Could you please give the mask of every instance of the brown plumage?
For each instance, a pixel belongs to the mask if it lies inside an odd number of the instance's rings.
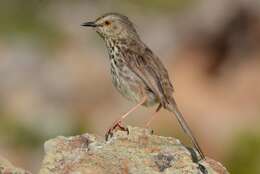
[[[109,55],[111,67],[112,81],[117,90],[127,99],[136,103],[137,105],[118,120],[108,132],[108,136],[114,128],[119,125],[121,127],[119,123],[140,105],[148,106],[159,105],[157,112],[162,107],[174,113],[176,116],[185,133],[191,138],[193,144],[203,160],[205,158],[203,153],[191,131],[178,108],[173,97],[173,87],[170,81],[168,73],[166,69],[160,60],[141,40],[132,23],[126,16],[115,13],[109,13],[100,17],[93,22],[84,23],[83,26],[93,27],[96,31],[105,41]]]

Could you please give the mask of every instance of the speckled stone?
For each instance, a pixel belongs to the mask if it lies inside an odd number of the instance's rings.
[[[0,174],[32,174],[28,171],[25,171],[25,170],[14,166],[8,161],[5,159],[1,157],[0,158]]]
[[[40,172],[40,174],[65,174],[69,173],[76,174],[204,174],[228,174],[227,170],[219,163],[213,160],[208,158],[204,161],[197,162],[193,162],[190,152],[177,139],[170,137],[164,137],[151,134],[150,130],[134,127],[129,127],[129,133],[122,131],[116,131],[113,137],[106,142],[103,137],[100,137],[89,134],[66,138],[61,136],[46,142],[44,146],[46,155],[45,155]]]

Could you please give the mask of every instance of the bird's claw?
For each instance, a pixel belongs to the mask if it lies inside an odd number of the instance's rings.
[[[116,122],[115,122],[112,127],[109,128],[105,135],[105,139],[107,142],[109,138],[113,136],[114,129],[115,130],[119,130],[128,132],[126,133],[129,134],[129,130],[128,128],[123,126],[121,121],[120,120]]]

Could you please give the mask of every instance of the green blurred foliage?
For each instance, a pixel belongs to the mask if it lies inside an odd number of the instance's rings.
[[[228,157],[226,160],[227,167],[230,173],[239,174],[259,174],[260,172],[260,134],[252,133],[243,133],[238,135],[238,136],[233,144],[231,152],[230,151]]]
[[[62,33],[59,29],[42,18],[40,18],[40,14],[45,8],[49,1],[31,0],[25,0],[27,1],[19,0],[5,0],[0,2],[0,36],[10,39],[11,38],[15,38],[20,36],[27,37],[31,39],[34,39],[40,43],[51,48],[57,46],[57,42],[62,38]]]
[[[38,148],[42,145],[47,138],[48,137],[45,137],[38,132],[23,124],[22,124],[16,120],[13,120],[1,114],[0,131],[0,136],[5,138],[1,138],[1,141],[7,142],[9,145],[14,146],[17,148],[30,149],[30,150]]]
[[[73,128],[70,130],[64,130],[58,134],[48,135],[47,135],[40,131],[34,129],[38,126],[26,125],[22,123],[16,119],[12,119],[12,116],[2,111],[0,114],[1,121],[0,122],[0,141],[3,141],[9,143],[7,144],[13,146],[16,148],[26,149],[31,151],[33,149],[37,149],[42,146],[43,143],[47,140],[55,137],[58,135],[70,136],[75,135],[83,134],[83,133],[87,132],[85,122],[79,119],[75,122]],[[79,118],[77,117],[75,116],[75,118]]]

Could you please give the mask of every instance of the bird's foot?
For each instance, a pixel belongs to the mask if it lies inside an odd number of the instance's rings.
[[[122,123],[122,122],[123,121],[119,120],[117,121],[112,125],[114,126],[111,126],[108,130],[105,135],[105,139],[106,141],[111,137],[113,136],[113,132],[116,130],[126,131],[127,133],[128,134],[129,134],[129,130],[128,128],[123,126]]]

